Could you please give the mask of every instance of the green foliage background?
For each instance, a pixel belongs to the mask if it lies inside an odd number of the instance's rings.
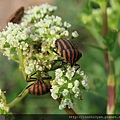
[[[74,40],[79,49],[83,54],[83,56],[78,62],[83,70],[85,71],[89,78],[89,84],[90,88],[88,92],[84,92],[83,95],[83,100],[77,101],[76,99],[76,104],[74,108],[75,112],[79,114],[85,113],[88,114],[99,114],[106,113],[107,99],[107,74],[105,66],[105,62],[103,54],[103,52],[98,49],[96,49],[85,44],[85,43],[90,44],[96,44],[95,39],[85,27],[81,25],[80,18],[83,11],[83,9],[87,8],[86,3],[89,1],[85,0],[54,0],[54,6],[55,4],[58,8],[55,14],[61,17],[66,21],[67,21],[72,24],[71,31],[76,30],[77,30],[79,34],[78,38]],[[22,75],[19,71],[19,67],[18,64],[10,60],[9,60],[1,54],[0,57],[0,88],[5,91],[6,91],[7,103],[11,102],[23,89],[27,84],[25,80],[23,79]],[[37,114],[46,114],[44,113],[53,114],[64,114],[67,112],[59,110],[57,101],[56,101],[51,98],[49,93],[43,96],[37,96],[29,95],[29,94],[20,102],[10,110],[14,113]],[[115,60],[116,76],[117,79],[116,84],[117,93],[116,94],[116,113],[120,113],[119,111],[120,107],[120,96],[119,98],[120,90],[120,81],[119,83],[120,77],[120,66],[119,68],[120,60],[120,51],[115,51],[117,52],[119,57]],[[113,14],[119,14],[120,17],[120,9],[118,12]],[[114,25],[114,20],[110,24]],[[120,24],[118,24],[118,29],[120,25]],[[117,20],[117,15],[116,18]]]

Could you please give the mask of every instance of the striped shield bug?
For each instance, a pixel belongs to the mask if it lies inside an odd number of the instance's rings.
[[[16,12],[12,14],[7,21],[7,23],[10,22],[18,24],[20,23],[22,16],[23,18],[24,12],[24,7],[23,6],[21,7],[16,11],[14,11]]]
[[[33,95],[40,96],[38,95],[43,95],[49,92],[50,92],[51,85],[49,84],[51,83],[47,83],[43,81],[46,80],[51,79],[51,76],[45,76],[47,77],[38,78],[34,78],[30,77],[30,80],[27,80],[27,82],[32,82],[33,81],[35,82],[26,87],[27,90],[28,88],[29,93]]]
[[[47,83],[44,82],[43,79],[44,78],[40,79],[39,79],[35,81],[36,82],[32,84],[28,87],[30,88],[28,89],[30,94],[35,95],[43,95],[49,92],[50,92],[51,85]],[[47,78],[46,77],[46,79],[47,79]]]
[[[75,63],[82,57],[82,53],[80,52],[79,51],[77,47],[71,42],[69,40],[61,39],[57,39],[55,42],[55,47],[57,48],[57,52],[56,53],[62,57],[63,57],[63,58],[66,62],[70,64],[71,67],[76,66],[78,66],[81,67],[77,64]]]

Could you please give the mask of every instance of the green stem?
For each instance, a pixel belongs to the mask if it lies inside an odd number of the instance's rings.
[[[26,76],[24,67],[24,63],[23,59],[24,61],[23,55],[21,49],[17,49],[18,53],[19,60],[20,62],[20,69],[23,75],[24,79],[26,79]]]
[[[24,89],[18,96],[17,98],[16,98],[11,102],[6,105],[10,108],[14,106],[24,98],[28,93],[28,89]]]

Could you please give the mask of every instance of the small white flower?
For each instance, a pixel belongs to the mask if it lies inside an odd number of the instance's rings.
[[[22,41],[23,40],[27,39],[28,36],[24,33],[24,35],[22,32],[21,37]]]
[[[74,72],[71,68],[71,71],[68,67],[66,74],[64,75],[70,80],[71,80],[75,73],[75,70]]]
[[[11,58],[10,49],[7,49],[7,47],[3,53],[3,55],[8,56],[8,60],[9,59]]]
[[[65,21],[64,24],[64,26],[68,28],[71,27],[71,24]]]
[[[72,83],[68,83],[68,88],[72,88],[73,86],[73,84]]]
[[[78,82],[80,81],[76,80],[74,82],[75,87],[78,87],[80,83]]]
[[[75,72],[78,74],[80,74],[81,70],[81,68],[80,68]]]
[[[33,72],[35,67],[33,63],[29,63],[29,65],[27,66],[25,66],[25,73],[29,75]],[[30,60],[30,62],[31,62],[31,61]]]
[[[62,91],[63,96],[69,95],[67,94],[70,92],[66,89],[64,89],[63,93]]]
[[[73,108],[74,104],[70,101],[68,105],[69,110],[71,108]]]
[[[51,30],[50,33],[52,35],[56,34],[55,33],[55,30]]]
[[[63,75],[63,71],[59,68],[60,69],[56,69],[55,71],[55,75],[58,79],[59,78]]]
[[[77,98],[79,97],[79,94],[75,94],[74,97]]]
[[[35,69],[42,71],[44,69],[39,65],[34,66],[37,68]]]
[[[69,110],[71,108],[73,108],[73,104],[71,100],[72,99],[68,99],[68,98],[64,100],[64,104],[67,105],[68,105]]]
[[[55,93],[51,93],[52,98],[56,100],[58,97],[59,96]]]
[[[59,35],[64,36],[69,36],[69,32],[66,30],[64,31]]]
[[[75,32],[72,32],[72,36],[75,38],[76,37],[78,37],[78,35],[77,31],[73,31]]]
[[[84,71],[81,71],[80,74],[82,76],[84,76],[85,72],[84,74]]]
[[[28,46],[28,44],[23,41],[22,41],[20,45],[20,49],[26,50]]]
[[[59,89],[60,88],[56,85],[53,85],[51,90],[49,90],[53,93],[58,93]]]
[[[61,28],[57,26],[56,26],[53,28],[57,31],[55,32],[60,32],[61,30]]]
[[[32,72],[30,68],[28,67],[25,68],[25,73],[28,75],[30,75]]]
[[[81,82],[83,86],[87,89],[89,89],[88,83],[84,80],[81,81]]]
[[[80,91],[80,89],[79,88],[74,86],[72,89],[73,92],[76,93]]]
[[[59,106],[60,111],[61,109],[62,111],[65,107],[65,105],[61,104]]]
[[[81,82],[83,86],[87,89],[89,89],[88,82],[87,83],[88,78],[85,74],[83,77],[83,80]]]
[[[60,26],[62,25],[62,18],[58,16],[56,16],[53,20],[53,22]]]
[[[61,78],[57,78],[56,81],[59,85],[62,85],[67,82],[65,80]]]

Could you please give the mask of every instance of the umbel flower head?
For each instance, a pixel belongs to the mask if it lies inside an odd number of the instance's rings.
[[[87,82],[88,78],[85,73],[81,69],[75,70],[75,67],[72,67],[72,68],[68,66],[66,71],[61,68],[59,68],[55,70],[55,79],[52,81],[51,82],[52,86],[51,91],[51,95],[53,99],[57,99],[61,97],[62,97],[61,104],[60,102],[59,109],[64,109],[67,105],[68,107],[69,108],[73,108],[74,104],[73,98],[80,99],[82,99],[82,94],[83,90],[88,90],[89,88],[88,84]]]
[[[20,63],[20,67],[25,71],[25,74],[29,75],[37,70],[43,71],[42,70],[46,67],[48,67],[50,70],[51,65],[52,64],[48,62],[54,59],[58,59],[58,55],[54,54],[52,50],[50,49],[55,47],[55,40],[61,38],[67,38],[72,35],[76,37],[78,36],[77,32],[76,31],[71,33],[71,35],[70,34],[68,30],[68,29],[72,25],[65,21],[62,21],[62,18],[58,16],[53,15],[53,13],[57,8],[56,6],[52,6],[47,4],[43,4],[43,5],[36,6],[29,8],[29,10],[25,12],[20,24],[18,24],[8,23],[8,27],[7,25],[6,30],[4,30],[1,32],[0,33],[0,49],[4,50],[3,51],[3,55],[7,56],[10,59],[12,59]]]
[[[60,104],[59,108],[61,109],[65,108],[66,104],[70,108],[74,107],[73,106],[73,97],[76,98],[80,99],[82,95],[82,91],[88,89],[87,81],[87,77],[81,69],[75,71],[75,67],[69,67],[68,65],[66,70],[61,66],[63,65],[59,65],[59,68],[54,67],[54,63],[55,65],[57,63],[52,61],[61,59],[61,56],[53,52],[53,49],[57,49],[55,47],[55,42],[56,40],[61,38],[65,38],[68,40],[71,38],[79,37],[77,31],[69,32],[69,28],[71,27],[71,24],[65,21],[63,21],[61,17],[53,15],[54,11],[58,8],[56,6],[52,6],[47,4],[42,4],[44,5],[34,6],[28,9],[30,10],[25,11],[24,15],[21,20],[20,24],[8,23],[8,25],[5,30],[3,30],[0,34],[0,49],[2,49],[3,55],[7,56],[8,58],[13,60],[19,63],[22,73],[29,76],[35,72],[38,71],[42,72],[43,71],[54,71],[55,75],[54,79],[51,83],[52,86],[51,91],[51,96],[52,96],[54,100],[62,96],[61,104]]]

